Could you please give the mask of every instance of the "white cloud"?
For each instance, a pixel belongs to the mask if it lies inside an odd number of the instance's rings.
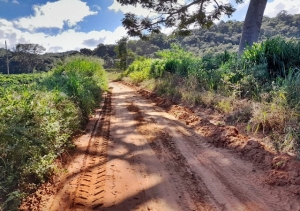
[[[16,4],[20,4],[17,0],[13,0],[12,3]]]
[[[0,1],[8,3],[8,0],[2,0]]]
[[[84,32],[79,32],[73,29],[66,30],[56,35],[49,35],[45,33],[41,32],[37,33],[27,31],[23,31],[19,29],[15,28],[13,23],[4,19],[0,19],[0,47],[4,47],[5,40],[8,44],[8,48],[13,48],[18,43],[36,43],[41,45],[45,47],[49,51],[57,51],[61,52],[71,50],[84,48],[88,48],[92,49],[96,47],[100,43],[109,44],[113,44],[122,37],[126,35],[126,31],[122,26],[118,27],[113,31],[105,31],[107,30]]]
[[[286,1],[278,0],[273,0],[272,2],[268,2],[264,13],[265,16],[274,17],[275,17],[280,11],[285,10],[289,13],[287,14],[296,14],[300,13],[300,1],[298,0],[284,0]],[[245,0],[244,3],[240,4],[237,6],[237,10],[236,12],[244,10],[246,15],[250,0]]]
[[[58,28],[62,29],[65,23],[70,27],[74,26],[88,16],[97,14],[96,10],[92,12],[85,2],[83,2],[80,0],[61,0],[54,2],[48,2],[44,5],[40,6],[40,5],[33,5],[34,14],[33,16],[25,17],[19,19],[13,22],[17,27],[25,29],[33,30],[39,28]]]
[[[152,12],[149,11],[149,9],[145,9],[140,6],[141,5],[133,6],[129,5],[127,6],[123,6],[115,0],[114,1],[112,5],[107,8],[116,12],[129,13],[133,13],[139,16],[147,17],[153,17],[157,15],[156,13]]]
[[[275,17],[280,11],[285,10],[290,14],[296,14],[300,13],[300,1],[298,0],[284,0],[286,1],[279,0],[275,0],[271,2],[268,2],[264,15],[267,16],[271,17]]]
[[[79,31],[79,25],[76,24],[81,21],[87,16],[97,14],[97,12],[91,10],[89,6],[84,2],[80,0],[59,0],[55,2],[48,2],[44,5],[33,5],[34,15],[28,17],[24,17],[10,21],[0,18],[0,48],[4,46],[5,41],[7,40],[8,48],[13,49],[17,43],[35,43],[44,46],[48,52],[61,52],[84,48],[94,49],[99,43],[109,44],[113,44],[122,37],[126,35],[126,30],[121,26],[117,27],[114,31],[100,30],[99,31],[95,30],[88,32],[83,32]],[[54,28],[59,29],[59,33],[55,34],[47,33]],[[97,5],[91,6],[98,10],[102,9]],[[65,23],[71,28],[64,29]]]

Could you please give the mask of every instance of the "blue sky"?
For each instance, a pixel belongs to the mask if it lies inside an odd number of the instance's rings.
[[[121,23],[124,13],[129,12],[133,12],[141,16],[153,16],[154,14],[139,7],[135,7],[129,6],[123,7],[114,0],[0,0],[0,47],[3,47],[6,39],[9,48],[13,48],[18,43],[37,43],[44,46],[48,52],[58,52],[70,50],[78,50],[82,48],[87,48],[94,49],[99,43],[112,44],[127,34]],[[300,13],[300,0],[269,0],[265,13],[268,16],[273,17],[280,11],[284,9],[293,14]],[[245,16],[249,1],[245,0],[244,4],[236,6],[237,10],[230,19],[243,20]],[[222,0],[222,2],[234,2],[234,0]],[[183,3],[189,0],[177,0]]]

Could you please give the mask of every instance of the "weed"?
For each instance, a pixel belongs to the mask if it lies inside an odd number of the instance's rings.
[[[233,110],[232,105],[232,100],[228,98],[224,99],[223,99],[217,103],[216,108],[220,110],[221,111],[226,114],[232,111]]]

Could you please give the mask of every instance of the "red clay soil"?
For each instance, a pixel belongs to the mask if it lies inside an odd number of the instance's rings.
[[[67,171],[56,176],[51,183],[44,184],[38,191],[27,198],[21,206],[21,210],[61,211],[76,210],[117,210],[121,211],[142,210],[177,211],[204,210],[256,210],[300,210],[300,168],[299,161],[288,155],[278,155],[268,151],[264,145],[258,140],[241,135],[236,127],[216,125],[210,118],[213,114],[206,110],[201,110],[196,114],[190,109],[178,105],[174,105],[169,101],[144,90],[136,90],[120,83],[111,83],[112,89],[112,94],[107,96],[102,108],[95,115],[89,123],[85,134],[73,141],[77,147],[72,155],[69,163],[66,167]]]

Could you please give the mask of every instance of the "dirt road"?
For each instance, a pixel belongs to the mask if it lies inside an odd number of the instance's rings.
[[[57,194],[41,194],[39,203],[27,209],[34,210],[53,211],[82,210],[129,211],[133,210],[148,211],[194,211],[219,210],[238,211],[251,210],[255,211],[300,210],[300,202],[298,198],[283,190],[271,187],[263,183],[263,172],[255,168],[252,163],[242,160],[228,150],[214,147],[203,141],[199,134],[153,103],[137,94],[133,89],[118,83],[111,83],[112,93],[107,95],[103,106],[89,123],[86,134],[76,139],[77,150],[67,169],[68,173],[60,175],[56,180]]]

